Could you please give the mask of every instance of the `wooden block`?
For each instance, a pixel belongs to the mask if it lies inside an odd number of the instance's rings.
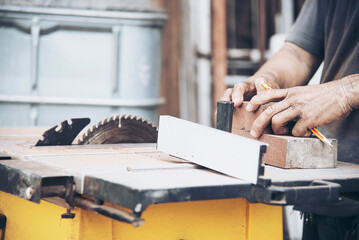
[[[201,125],[180,119],[168,116],[160,116],[157,146],[157,150],[167,153],[173,156],[179,157],[194,163],[237,178],[256,184],[260,171],[262,155],[265,151],[266,144],[258,141],[243,137],[213,128]]]
[[[269,126],[264,130],[264,134],[256,140],[268,143],[267,151],[263,158],[263,162],[267,164],[283,168],[332,168],[336,166],[337,156],[337,140],[333,139],[329,139],[333,146],[333,148],[325,144],[315,137],[299,137],[279,135],[273,135],[271,127]],[[234,133],[246,137],[254,139],[249,132],[255,119],[269,106],[274,103],[262,105],[256,112],[247,112],[245,109],[249,102],[244,102],[239,108],[235,108],[233,114],[232,133]]]
[[[333,139],[329,139],[329,140],[333,146],[333,148],[325,144],[315,137],[298,137],[267,134],[263,134],[257,140],[270,144],[268,145],[267,150],[262,159],[264,163],[278,167],[291,169],[292,168],[334,168],[337,163],[337,140]],[[238,128],[234,125],[232,128],[232,133],[254,139],[249,132]]]
[[[255,120],[268,106],[272,105],[272,103],[270,103],[260,106],[259,109],[254,112],[250,112],[246,111],[246,108],[249,102],[248,101],[244,101],[242,105],[240,107],[234,108],[232,126],[238,128],[236,129],[244,130],[249,132],[251,129],[252,125]],[[271,127],[269,126],[264,129],[264,133],[273,133]]]

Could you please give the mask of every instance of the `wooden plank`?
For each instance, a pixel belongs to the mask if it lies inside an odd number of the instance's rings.
[[[266,154],[262,158],[263,162],[270,165],[278,167],[291,169],[294,168],[312,168],[316,169],[323,168],[333,168],[336,166],[337,154],[337,148],[338,144],[335,139],[328,139],[334,147],[331,147],[315,137],[299,137],[268,134],[263,134],[257,140],[270,144],[268,145]],[[248,131],[232,128],[232,133],[237,134],[244,137],[253,138]]]
[[[264,163],[283,168],[332,168],[336,166],[337,154],[337,141],[334,139],[328,139],[334,147],[331,147],[325,144],[315,137],[299,137],[280,135],[267,134],[272,132],[271,126],[267,126],[262,135],[256,139],[269,144],[266,153],[262,159]],[[232,133],[254,139],[249,132],[251,129],[253,123],[256,119],[270,104],[262,105],[256,112],[249,112],[245,110],[248,102],[244,102],[241,106],[234,109],[232,125]]]
[[[227,49],[226,12],[226,0],[212,0],[212,42],[213,56],[212,60],[213,72],[213,108],[215,109],[217,101],[220,99],[226,89],[224,79],[227,74]]]
[[[157,3],[166,10],[169,17],[165,25],[163,30],[162,53],[162,62],[161,85],[161,94],[166,100],[165,104],[160,108],[160,114],[167,114],[175,116],[179,116],[180,112],[179,74],[181,58],[181,15],[181,5],[179,0],[161,0]]]
[[[262,154],[267,144],[261,142],[233,134],[187,121],[169,116],[160,116],[159,132],[157,146],[157,150],[162,151],[171,155],[182,158],[189,161],[231,176],[256,184],[258,177]]]
[[[23,138],[17,139],[10,138],[10,139],[0,139],[0,153],[6,155],[16,158],[26,160],[33,156],[58,156],[87,155],[95,155],[99,156],[104,155],[111,155],[121,153],[133,154],[142,153],[148,153],[155,152],[156,148],[155,143],[135,144],[106,144],[84,145],[55,146],[49,146],[35,147],[34,144],[36,139]]]
[[[266,41],[266,34],[267,36],[266,29],[267,24],[266,17],[266,1],[264,0],[259,0],[259,40],[260,58],[260,63],[262,66],[265,62]]]

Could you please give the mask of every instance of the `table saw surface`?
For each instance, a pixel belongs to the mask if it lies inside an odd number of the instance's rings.
[[[150,204],[169,202],[245,197],[251,202],[260,202],[276,204],[296,204],[330,202],[339,201],[340,194],[344,192],[359,192],[359,165],[344,163],[339,163],[336,169],[282,169],[266,165],[264,175],[260,177],[261,183],[256,185],[195,165],[156,150],[156,144],[126,144],[92,145],[51,146],[37,147],[33,146],[41,137],[42,132],[47,128],[0,128],[0,160],[0,172],[8,171],[20,172],[25,175],[31,173],[27,184],[34,184],[35,180],[50,177],[73,176],[76,186],[76,192],[131,209],[141,206],[142,210],[146,209]],[[9,188],[2,185],[0,190],[10,192]],[[32,201],[40,201],[35,197]],[[16,191],[10,193],[17,195]]]

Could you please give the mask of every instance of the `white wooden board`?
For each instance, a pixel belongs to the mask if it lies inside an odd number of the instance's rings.
[[[203,166],[228,175],[256,184],[258,179],[259,169],[261,162],[261,147],[268,144],[261,142],[212,128],[169,116],[160,116],[157,149],[158,150]]]

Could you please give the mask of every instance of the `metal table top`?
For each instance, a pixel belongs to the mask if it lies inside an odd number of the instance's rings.
[[[261,179],[260,184],[254,185],[247,182],[212,171],[157,151],[155,144],[125,144],[103,145],[83,145],[34,147],[34,143],[39,139],[43,130],[42,128],[22,129],[0,128],[0,153],[4,156],[10,156],[12,160],[0,160],[0,173],[6,173],[8,177],[10,172],[21,173],[26,180],[21,194],[13,191],[12,194],[24,197],[24,191],[36,181],[37,187],[41,187],[41,180],[51,177],[73,177],[77,193],[93,197],[99,200],[117,204],[132,210],[143,211],[151,204],[169,202],[234,198],[245,198],[251,202],[259,202],[273,204],[298,204],[323,203],[339,201],[342,192],[359,192],[359,166],[354,164],[340,163],[336,169],[282,169],[270,166],[265,166],[265,172]],[[0,190],[11,192],[10,188],[5,188],[0,180]],[[38,194],[32,201],[39,201],[42,194]]]

